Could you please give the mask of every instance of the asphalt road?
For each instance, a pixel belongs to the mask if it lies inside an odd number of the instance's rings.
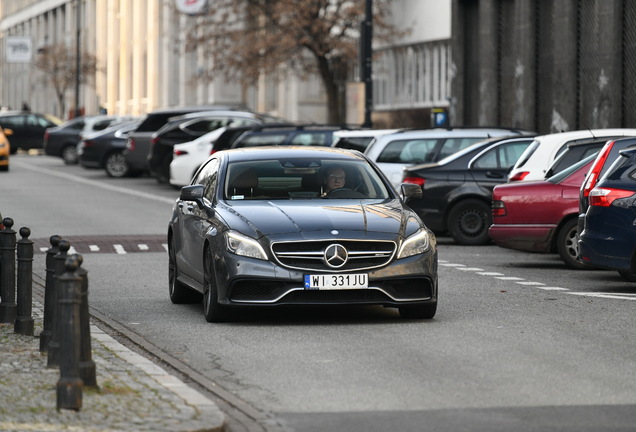
[[[172,305],[167,294],[167,255],[161,249],[176,190],[147,178],[109,179],[103,171],[64,166],[60,158],[20,155],[11,158],[11,171],[0,174],[0,212],[16,221],[15,229],[28,225],[37,244],[45,244],[51,234],[82,239],[84,266],[89,272],[89,302],[96,312],[138,337],[217,387],[216,396],[230,401],[225,407],[244,413],[233,415],[229,430],[308,431],[572,431],[636,431],[635,318],[636,285],[623,281],[616,272],[567,270],[556,256],[527,254],[491,246],[475,247],[455,246],[449,238],[439,237],[440,275],[440,302],[437,316],[432,321],[401,320],[395,310],[377,307],[277,309],[240,312],[232,323],[212,324],[205,322],[201,305]],[[37,271],[43,271],[43,254],[33,263]]]

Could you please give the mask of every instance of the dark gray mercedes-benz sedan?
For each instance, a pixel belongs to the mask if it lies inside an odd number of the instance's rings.
[[[169,293],[173,304],[203,301],[205,318],[211,322],[224,321],[231,317],[232,308],[251,306],[359,304],[398,307],[401,317],[431,319],[437,310],[437,247],[434,235],[407,205],[408,200],[421,194],[420,186],[404,184],[398,193],[375,165],[359,152],[321,147],[268,147],[222,151],[211,156],[196,173],[190,185],[182,188],[168,227],[169,262]]]

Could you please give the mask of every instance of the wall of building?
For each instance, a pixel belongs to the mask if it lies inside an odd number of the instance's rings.
[[[451,121],[457,125],[505,126],[529,129],[542,133],[590,128],[633,127],[636,121],[636,73],[634,55],[636,48],[636,30],[632,24],[636,18],[636,3],[626,0],[592,0],[581,2],[574,0],[453,0],[453,68]]]

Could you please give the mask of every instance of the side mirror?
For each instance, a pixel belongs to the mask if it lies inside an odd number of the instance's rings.
[[[404,200],[406,202],[413,199],[418,199],[422,197],[422,189],[419,185],[411,183],[402,183],[400,186],[401,193]]]
[[[199,208],[204,208],[203,196],[204,198],[204,186],[199,184],[195,185],[186,186],[181,189],[180,196],[180,200],[185,201],[192,201],[196,202]]]

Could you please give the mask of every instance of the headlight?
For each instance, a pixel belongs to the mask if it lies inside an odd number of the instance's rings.
[[[267,256],[265,252],[258,242],[255,240],[233,231],[229,231],[226,233],[227,247],[230,252],[238,255],[258,259],[267,260]]]
[[[415,233],[407,238],[402,244],[399,251],[398,255],[398,259],[404,258],[418,254],[424,253],[429,249],[430,245],[430,236],[428,232],[424,229],[420,229]]]

